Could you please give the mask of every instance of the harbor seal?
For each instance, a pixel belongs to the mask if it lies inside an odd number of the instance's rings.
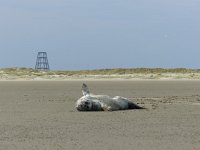
[[[87,85],[83,83],[82,87],[82,91],[83,95],[80,99],[77,100],[76,105],[76,109],[79,111],[114,111],[118,110],[135,109],[143,109],[143,107],[141,107],[131,101],[126,98],[118,96],[112,97],[111,97],[107,95],[97,95],[91,94]]]

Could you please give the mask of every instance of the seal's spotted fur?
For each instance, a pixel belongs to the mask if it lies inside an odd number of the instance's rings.
[[[89,89],[86,84],[83,84],[82,88],[83,96],[77,101],[76,105],[76,109],[79,111],[113,111],[118,110],[135,109],[141,109],[143,108],[139,106],[126,98],[118,96],[114,97],[112,97],[105,95],[95,95],[90,93]]]

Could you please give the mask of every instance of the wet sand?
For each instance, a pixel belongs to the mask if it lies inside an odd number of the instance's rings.
[[[133,101],[146,108],[145,110],[135,110],[108,112],[77,112],[74,107],[76,100],[82,95],[81,90],[82,81],[0,81],[0,150],[92,150],[131,150],[135,149],[140,150],[196,150],[200,148],[200,81],[186,81],[180,80],[168,81],[154,80],[148,81],[119,80],[105,81],[85,81],[93,93],[100,94],[105,94],[113,96],[118,95],[130,98]]]

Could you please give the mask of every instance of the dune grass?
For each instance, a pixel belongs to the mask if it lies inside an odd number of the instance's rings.
[[[0,69],[0,76],[2,79],[7,78],[16,78],[14,79],[21,78],[48,78],[46,79],[61,78],[63,79],[68,78],[104,78],[102,79],[111,78],[122,78],[129,79],[133,78],[144,79],[154,79],[167,78],[180,79],[184,78],[193,79],[200,79],[200,70],[198,69],[177,68],[166,69],[164,68],[121,68],[107,69],[87,70],[67,71],[49,71],[37,70],[30,68],[2,68],[4,69]]]

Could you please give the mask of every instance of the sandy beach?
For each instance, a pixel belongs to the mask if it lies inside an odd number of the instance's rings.
[[[85,81],[79,80],[67,81],[0,81],[0,88],[0,150],[131,150],[135,149],[140,150],[197,150],[200,148],[200,81],[196,80],[139,80],[89,80]],[[117,111],[111,112],[79,112],[75,110],[74,106],[77,99],[82,96],[81,90],[81,86],[83,82],[87,83],[92,92],[96,94],[105,94],[113,96],[118,95],[126,97],[148,109],[140,110]]]

